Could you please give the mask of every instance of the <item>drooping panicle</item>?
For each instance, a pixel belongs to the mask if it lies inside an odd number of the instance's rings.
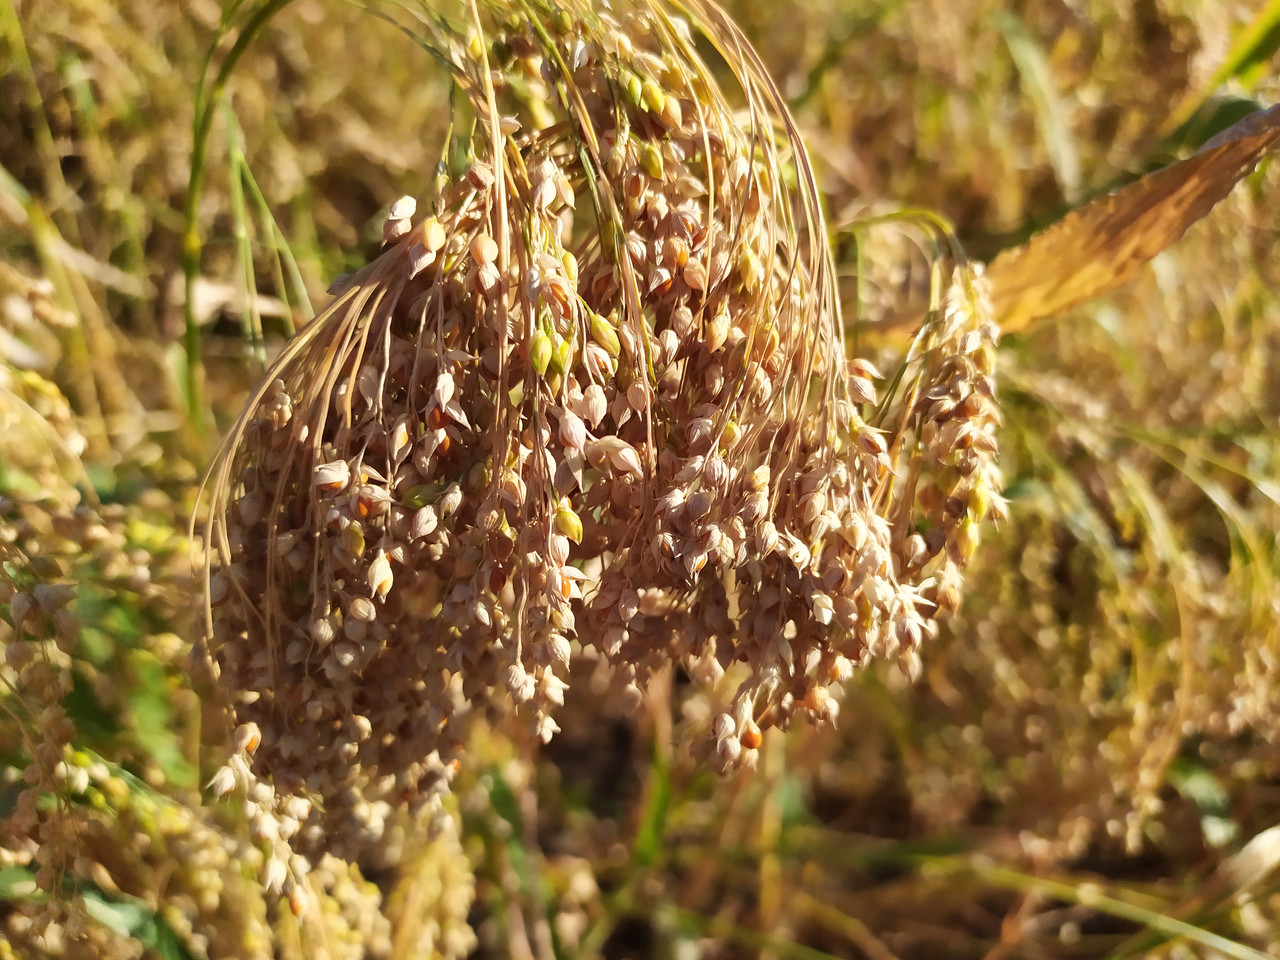
[[[478,120],[469,160],[449,172],[417,221],[418,204],[393,206],[381,256],[347,282],[332,304],[287,347],[223,446],[213,473],[211,649],[238,725],[256,732],[220,782],[272,783],[256,800],[264,817],[291,796],[319,796],[277,856],[295,872],[306,866],[293,850],[354,847],[378,837],[388,809],[405,804],[429,817],[465,742],[469,718],[516,706],[542,740],[554,735],[572,660],[587,648],[607,663],[624,698],[638,695],[654,669],[677,662],[705,681],[745,663],[740,687],[707,732],[703,753],[720,769],[753,762],[765,728],[796,714],[830,722],[838,709],[830,691],[871,655],[898,656],[910,669],[973,546],[972,525],[995,506],[993,328],[984,312],[980,278],[962,266],[888,402],[879,405],[876,366],[848,355],[823,216],[809,161],[780,95],[740,32],[712,5],[685,4],[691,23],[657,0],[610,11],[570,3],[489,30],[489,46],[443,32],[435,38]],[[697,50],[697,29],[730,67],[738,88],[723,92]]]

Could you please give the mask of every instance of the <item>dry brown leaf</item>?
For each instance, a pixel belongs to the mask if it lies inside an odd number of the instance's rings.
[[[1123,285],[1151,258],[1179,239],[1191,225],[1206,215],[1280,140],[1280,105],[1252,114],[1210,140],[1193,156],[1158,170],[1104,198],[1079,208],[1020,247],[1002,253],[988,268],[996,317],[1005,331],[1017,331],[1040,319],[1060,312]]]

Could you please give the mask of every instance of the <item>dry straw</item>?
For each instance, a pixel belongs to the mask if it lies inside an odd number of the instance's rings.
[[[764,726],[835,718],[834,689],[870,657],[894,657],[913,675],[940,611],[954,607],[982,517],[1002,509],[995,459],[994,328],[981,277],[956,256],[940,263],[937,300],[886,391],[874,364],[848,355],[821,207],[807,155],[779,94],[741,33],[712,4],[651,2],[628,5],[526,5],[497,25],[473,11],[467,26],[433,25],[430,44],[448,66],[476,124],[469,160],[442,177],[424,217],[407,198],[391,209],[383,255],[344,283],[331,305],[287,347],[225,440],[211,474],[209,620],[213,664],[234,716],[236,753],[213,786],[244,789],[261,838],[273,849],[268,885],[290,888],[320,848],[346,855],[381,836],[390,811],[405,806],[429,822],[457,764],[471,718],[501,716],[513,704],[543,741],[553,736],[575,658],[604,660],[622,699],[638,704],[652,672],[675,663],[703,682],[745,663],[744,678],[699,747],[716,769],[755,764]]]

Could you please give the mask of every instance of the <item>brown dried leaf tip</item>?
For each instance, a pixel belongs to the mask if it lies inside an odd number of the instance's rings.
[[[571,660],[585,652],[608,663],[621,693],[635,702],[653,670],[676,661],[705,683],[740,661],[746,678],[709,732],[703,751],[719,769],[754,762],[763,726],[785,723],[794,712],[829,722],[838,706],[829,692],[870,656],[896,656],[914,674],[937,608],[955,605],[978,521],[1000,503],[994,457],[994,336],[980,278],[962,266],[879,408],[872,363],[847,357],[823,220],[807,157],[777,92],[739,32],[711,5],[685,6],[734,71],[749,111],[735,110],[697,55],[689,25],[656,1],[617,13],[576,6],[489,34],[507,62],[494,64],[458,39],[440,38],[482,123],[474,164],[440,189],[427,219],[408,225],[409,204],[396,205],[386,252],[361,272],[281,357],[223,445],[212,479],[212,651],[245,743],[219,787],[243,780],[262,815],[291,808],[268,833],[294,872],[307,866],[291,853],[323,843],[340,850],[379,837],[389,808],[405,804],[429,817],[466,740],[468,719],[517,706],[543,740],[553,736]],[[303,815],[292,796],[322,799]],[[489,123],[495,108],[520,122]],[[523,101],[505,84],[518,75]]]
[[[1232,190],[1280,140],[1280,105],[1254,112],[1212,138],[1194,155],[1151,173],[1113,193],[1076,210],[1023,245],[1002,253],[990,266],[997,319],[1005,331],[1019,331],[1036,320],[1056,314],[1115,289],[1131,279],[1143,265],[1180,238]]]

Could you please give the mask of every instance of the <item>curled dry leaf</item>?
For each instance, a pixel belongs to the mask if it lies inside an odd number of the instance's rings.
[[[1076,210],[1026,243],[997,257],[988,270],[994,314],[1003,331],[1014,331],[1112,290],[1129,280],[1139,268],[1182,236],[1191,225],[1206,216],[1280,139],[1280,105],[1252,114],[1208,141],[1195,155],[1154,172],[1104,198]]]

